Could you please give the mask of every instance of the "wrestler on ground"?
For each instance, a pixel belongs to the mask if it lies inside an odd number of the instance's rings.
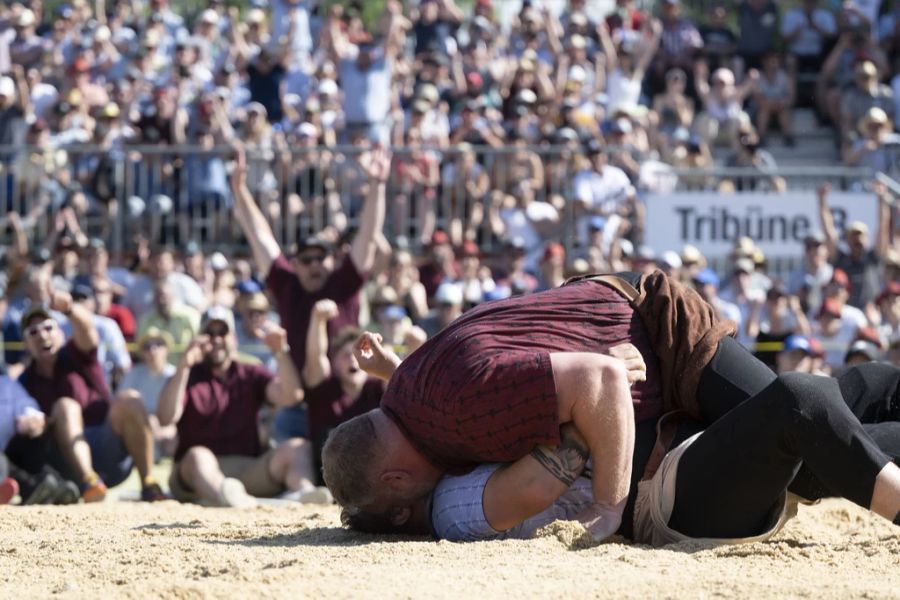
[[[776,375],[729,337],[735,332],[733,323],[719,320],[697,294],[657,272],[648,275],[596,276],[538,294],[485,304],[466,314],[404,361],[392,376],[379,409],[347,422],[334,431],[323,451],[324,477],[340,504],[378,514],[427,495],[444,473],[463,474],[483,462],[510,462],[527,455],[535,446],[559,444],[559,424],[571,421],[581,430],[593,454],[604,458],[594,466],[592,483],[595,505],[580,518],[595,537],[603,538],[618,530],[630,488],[635,424],[657,419],[666,411],[677,409],[707,425],[771,383]],[[647,360],[647,378],[630,389],[622,365],[599,353],[624,341],[633,343]],[[900,490],[900,471],[890,464],[879,477],[872,505],[892,504],[894,489]]]
[[[871,501],[875,476],[888,458],[897,462],[900,454],[900,368],[874,363],[852,368],[838,380],[795,373],[785,375],[701,433],[696,423],[682,422],[674,441],[686,440],[667,453],[655,475],[647,473],[647,451],[653,443],[652,430],[639,431],[633,471],[646,474],[632,494],[637,499],[632,528],[622,533],[637,542],[656,545],[701,538],[717,543],[743,543],[765,539],[776,533],[795,513],[797,501],[815,501],[825,497],[842,496],[884,515]],[[444,477],[428,499],[406,507],[397,506],[381,516],[345,510],[341,517],[345,525],[362,531],[428,534],[453,541],[467,541],[531,537],[537,529],[557,519],[573,520],[592,503],[590,474],[578,477],[588,462],[585,441],[567,425],[561,428],[561,445],[551,451],[537,451],[510,465],[486,464],[465,475]],[[537,510],[520,502],[521,489],[542,488],[549,505]],[[853,413],[861,418],[876,420],[874,424],[859,425]],[[880,452],[860,434],[865,431],[880,447]]]

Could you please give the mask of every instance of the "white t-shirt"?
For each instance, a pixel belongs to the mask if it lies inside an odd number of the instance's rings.
[[[856,322],[850,318],[845,318],[842,313],[840,326],[834,336],[829,337],[823,334],[820,323],[817,319],[811,323],[813,336],[820,340],[825,350],[825,362],[832,367],[836,371],[841,369],[844,363],[844,359],[848,348],[855,338],[858,327]]]
[[[801,26],[801,34],[788,46],[790,53],[804,56],[817,55],[821,53],[824,48],[824,38],[820,32],[809,26],[806,12],[796,7],[788,11],[785,15],[781,25],[781,33],[784,38]],[[834,17],[831,12],[821,8],[817,8],[813,12],[812,19],[819,29],[823,30],[833,35],[836,31],[836,25]]]
[[[618,67],[607,76],[607,88],[608,104],[610,108],[610,112],[614,112],[617,108],[625,106],[633,106],[639,103],[642,86],[642,78],[638,77],[629,77],[622,72]]]

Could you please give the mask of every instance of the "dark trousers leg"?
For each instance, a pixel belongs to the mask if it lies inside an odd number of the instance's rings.
[[[826,488],[864,507],[869,506],[876,476],[890,460],[869,436],[844,402],[837,380],[796,373],[789,373],[778,377],[760,393],[736,407],[710,426],[683,455],[678,468],[675,504],[669,526],[688,536],[722,538],[746,537],[762,533],[770,524],[773,510],[803,464]]]
[[[775,373],[733,338],[725,338],[720,341],[716,354],[704,370],[697,389],[697,397],[703,422],[708,425],[713,423],[744,401],[765,389],[776,377]]]

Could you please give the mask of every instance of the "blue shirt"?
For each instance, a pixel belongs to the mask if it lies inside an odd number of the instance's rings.
[[[3,450],[16,433],[16,419],[30,412],[40,413],[37,403],[28,393],[21,384],[5,375],[0,375],[0,451]]]

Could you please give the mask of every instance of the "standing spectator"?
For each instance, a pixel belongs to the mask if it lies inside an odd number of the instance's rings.
[[[374,264],[376,247],[375,235],[383,229],[385,209],[385,186],[390,170],[391,155],[380,148],[367,152],[359,158],[368,180],[368,196],[359,218],[360,224],[349,253],[338,268],[330,244],[319,238],[311,238],[301,241],[289,260],[279,246],[270,226],[254,201],[246,186],[246,175],[242,152],[238,151],[238,159],[232,175],[232,188],[236,201],[236,217],[250,244],[258,271],[265,276],[267,285],[274,294],[282,325],[287,329],[291,355],[296,366],[305,364],[305,344],[311,309],[317,300],[327,298],[335,301],[339,307],[339,316],[331,321],[332,333],[347,325],[357,325],[359,317],[359,293],[364,283],[364,277]]]
[[[820,221],[825,235],[830,261],[835,267],[844,271],[849,277],[850,289],[849,304],[864,311],[880,290],[879,275],[880,262],[889,247],[890,230],[890,207],[888,203],[888,192],[882,184],[876,183],[872,187],[878,199],[878,221],[874,247],[868,248],[868,228],[864,223],[857,221],[847,224],[844,234],[846,246],[842,247],[838,246],[838,234],[834,224],[834,219],[827,202],[830,186],[825,184],[817,188]]]
[[[653,20],[647,23],[640,39],[634,42],[621,44],[618,51],[602,25],[600,37],[606,58],[607,69],[606,88],[610,112],[614,113],[617,109],[639,105],[641,97],[642,84],[646,70],[659,47],[662,27],[658,21]]]
[[[490,185],[489,175],[478,161],[474,151],[468,143],[461,143],[449,157],[441,170],[441,191],[439,197],[440,206],[437,213],[442,219],[443,229],[449,232],[450,240],[454,245],[460,245],[465,240],[474,240],[484,217],[483,204]]]
[[[860,92],[875,90],[876,94],[880,93],[877,83],[877,73],[888,71],[887,60],[883,53],[872,40],[866,27],[843,31],[823,64],[817,82],[816,95],[820,114],[826,115],[843,131],[844,120],[842,112],[844,108],[843,95],[855,88]],[[875,72],[875,80],[868,74],[874,70],[870,67],[862,66],[867,62],[871,62]],[[861,113],[868,109],[870,103]],[[873,96],[869,93],[870,101]]]
[[[734,304],[723,300],[718,294],[720,284],[720,280],[717,274],[710,267],[702,270],[693,276],[693,284],[698,293],[712,306],[714,307],[722,319],[727,319],[735,322],[740,332],[742,325],[742,315],[740,309]]]
[[[751,69],[761,69],[763,56],[774,50],[778,33],[778,8],[773,0],[744,0],[738,7],[738,14],[740,34],[737,46],[737,53],[741,60],[741,65],[737,72],[743,73]]]
[[[316,495],[309,445],[300,439],[293,439],[266,453],[261,445],[257,425],[258,414],[263,405],[292,406],[299,401],[300,379],[287,351],[285,331],[273,324],[267,325],[266,342],[278,361],[279,372],[277,376],[263,367],[239,363],[235,359],[235,340],[231,312],[214,306],[206,314],[201,334],[192,342],[179,362],[175,373],[167,382],[160,394],[158,412],[160,425],[178,424],[178,444],[170,485],[174,496],[181,501],[203,500],[222,506],[247,507],[257,504],[253,496],[272,497],[285,491]]]
[[[670,136],[680,128],[689,129],[694,119],[694,108],[693,101],[685,95],[687,80],[685,72],[679,69],[672,69],[665,75],[665,91],[661,94],[656,95],[653,100],[652,110],[659,116],[659,131]]]
[[[30,100],[24,83],[16,75],[16,80],[3,74],[0,78],[0,146],[17,146],[22,144],[24,140],[26,124],[25,120],[30,111]],[[0,164],[7,163],[13,159],[13,155],[4,154],[0,154]],[[21,69],[15,67],[13,73],[21,73]]]
[[[828,249],[825,243],[825,236],[818,231],[807,236],[804,240],[804,251],[802,265],[790,273],[787,282],[787,289],[788,293],[799,297],[805,313],[809,314],[822,304],[824,288],[832,278],[833,272],[833,267],[828,261]]]
[[[753,306],[762,304],[766,298],[766,293],[752,285],[751,279],[755,270],[753,261],[748,258],[740,258],[734,262],[734,269],[731,279],[726,287],[720,291],[719,296],[723,301],[730,303],[738,308],[740,315],[740,319],[735,319],[739,325],[737,340],[746,347],[750,348],[756,335],[750,335],[747,325]]]
[[[725,4],[716,4],[711,9],[709,23],[701,26],[699,30],[703,41],[703,47],[702,56],[713,69],[732,68],[738,39],[727,22],[728,13]]]
[[[820,6],[821,0],[802,0],[799,5],[787,10],[781,23],[780,32],[790,58],[797,73],[806,74],[817,74],[825,57],[825,52],[837,31],[836,23],[832,11]]]
[[[140,360],[131,370],[126,373],[121,382],[121,390],[135,390],[140,396],[147,412],[158,455],[171,456],[174,451],[174,444],[176,440],[176,428],[171,425],[164,427],[160,425],[157,415],[160,394],[167,380],[175,374],[175,366],[168,361],[169,352],[172,348],[172,339],[167,333],[152,326],[140,338],[137,343]]]
[[[331,300],[325,299],[316,302],[313,308],[307,343],[308,349],[302,375],[307,388],[305,400],[309,413],[309,437],[312,447],[316,485],[324,485],[321,475],[321,450],[331,430],[342,422],[378,407],[386,384],[382,380],[370,376],[360,368],[355,356],[361,332],[354,328],[346,328],[330,341],[327,332],[327,321],[337,316],[339,307]],[[365,334],[367,342],[380,345],[383,340],[376,334]],[[394,355],[397,365],[401,360]]]
[[[160,500],[165,497],[150,472],[153,461],[153,443],[148,418],[140,398],[136,394],[124,393],[112,399],[96,354],[98,339],[89,311],[76,303],[66,293],[56,292],[51,295],[49,308],[69,315],[73,333],[68,342],[46,306],[37,305],[28,310],[22,319],[26,347],[32,361],[19,380],[36,400],[43,411],[50,416],[52,435],[49,461],[70,479],[80,483],[83,500],[90,502],[103,501],[107,492],[107,485],[116,485],[125,480],[135,464],[142,481],[142,499],[148,501]]]
[[[695,128],[709,145],[733,146],[737,140],[742,125],[750,121],[743,108],[744,101],[756,88],[759,78],[759,71],[752,70],[744,82],[740,86],[735,85],[735,74],[728,69],[721,68],[713,72],[711,79],[712,88],[709,83],[708,69],[704,62],[697,62],[695,69],[695,84],[697,93],[703,105],[703,111],[696,117]]]
[[[662,82],[665,75],[671,68],[679,68],[688,73],[693,73],[695,58],[703,46],[703,40],[695,25],[687,19],[681,16],[682,9],[680,0],[663,0],[661,17],[662,27],[659,51],[654,59],[653,66],[654,78],[658,81],[653,90],[658,91],[662,89]]]
[[[811,324],[813,335],[822,342],[825,352],[825,364],[829,369],[831,374],[836,375],[842,368],[847,349],[856,337],[859,327],[853,320],[841,316],[842,312],[840,302],[834,298],[826,298],[815,319]]]
[[[454,0],[421,0],[418,9],[418,19],[414,20],[412,30],[415,42],[414,54],[418,55],[428,52],[436,52],[444,53],[449,51],[447,43],[456,27],[462,23],[464,15],[456,4]]]
[[[756,124],[761,143],[765,143],[771,121],[776,118],[786,146],[791,147],[795,146],[793,126],[793,110],[796,99],[796,85],[794,79],[781,65],[780,55],[773,52],[766,55],[763,61],[763,68],[756,86],[754,97],[757,112],[756,117]]]
[[[12,65],[17,65],[25,70],[39,66],[45,51],[44,42],[36,33],[37,20],[33,11],[27,7],[20,11],[17,19],[14,24],[15,32],[15,38],[9,43],[9,54]]]
[[[624,171],[608,164],[608,155],[606,146],[592,139],[587,145],[586,152],[591,167],[578,173],[573,182],[573,191],[577,209],[576,214],[581,213],[577,225],[579,238],[584,245],[587,241],[588,226],[591,217],[597,215],[608,217],[606,225],[607,231],[619,229],[619,212],[634,189]]]

